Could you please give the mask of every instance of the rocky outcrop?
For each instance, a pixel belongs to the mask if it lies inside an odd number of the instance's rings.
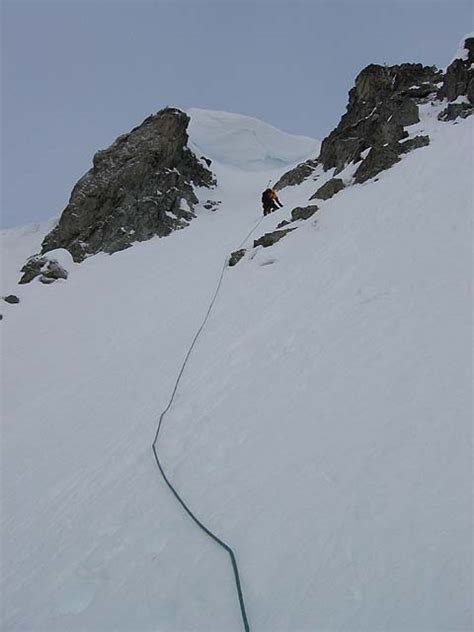
[[[49,284],[54,282],[58,279],[68,279],[68,272],[55,258],[51,258],[47,256],[36,255],[29,258],[21,270],[23,274],[19,281],[19,284],[25,284],[30,282],[34,279],[38,277],[41,282],[45,284]]]
[[[290,229],[277,230],[270,233],[266,233],[261,237],[259,239],[255,240],[253,245],[255,249],[257,246],[268,247],[272,246],[284,237],[291,231],[295,230],[295,228],[288,228]]]
[[[398,151],[389,146],[376,146],[371,148],[367,156],[360,164],[354,175],[354,181],[357,183],[362,183],[374,177],[382,171],[388,169],[400,160]]]
[[[434,66],[406,63],[401,65],[387,66],[372,64],[363,69],[355,80],[355,86],[350,90],[348,106],[337,127],[323,140],[319,157],[304,163],[283,175],[275,186],[281,188],[295,184],[299,184],[312,175],[318,164],[325,170],[334,169],[334,175],[339,174],[350,162],[361,163],[356,181],[363,181],[398,162],[400,156],[408,147],[399,143],[409,135],[405,128],[419,122],[419,113],[418,104],[426,98],[435,97],[444,74]],[[310,199],[328,199],[343,187],[340,178],[334,178],[316,192]],[[410,148],[415,149],[415,143]]]
[[[337,193],[346,187],[342,179],[338,178],[332,178],[319,188],[316,192],[310,199],[317,199],[326,200],[331,198]]]
[[[273,186],[274,190],[280,190],[286,187],[300,184],[312,174],[318,165],[318,161],[310,159],[298,165],[294,168],[284,174]]]
[[[337,127],[322,143],[319,160],[325,170],[335,167],[335,173],[341,171],[348,163],[362,160],[361,153],[370,148],[370,151],[364,159],[369,163],[362,171],[373,172],[378,163],[383,170],[396,162],[399,149],[398,142],[407,137],[408,133],[404,128],[419,121],[417,100],[421,87],[423,95],[435,94],[443,73],[434,67],[417,64],[405,64],[388,67],[373,64],[366,67],[356,78],[355,86],[349,93],[349,103],[346,111]]]
[[[443,82],[438,92],[438,97],[442,99],[446,98],[450,102],[454,101],[460,96],[467,96],[470,103],[474,103],[474,69],[472,66],[474,63],[474,37],[465,38],[463,58],[457,58],[449,65],[444,76]]]
[[[446,121],[454,120],[459,117],[464,118],[474,113],[474,37],[469,37],[464,40],[464,48],[462,53],[462,57],[456,59],[447,67],[443,82],[438,92],[438,97],[442,99],[446,99],[451,102],[460,100],[462,102],[450,103],[438,117],[439,120]]]
[[[450,103],[438,116],[438,120],[443,121],[452,121],[458,118],[466,118],[471,115],[474,111],[473,105],[464,101],[463,103]]]
[[[45,238],[42,244],[42,253],[58,248],[66,248],[78,263],[90,255],[100,252],[112,253],[129,247],[132,242],[146,240],[154,236],[164,236],[187,225],[195,215],[193,210],[198,201],[193,187],[214,187],[215,181],[207,160],[197,158],[187,146],[188,138],[187,129],[190,118],[183,112],[173,108],[167,108],[151,116],[129,133],[121,136],[108,148],[97,152],[93,159],[93,167],[75,185],[69,202],[62,214],[59,223]]]
[[[291,212],[292,221],[303,220],[309,219],[312,216],[320,209],[317,205],[309,205],[305,207],[298,207],[294,208]]]
[[[372,178],[400,161],[400,156],[413,150],[419,148],[429,145],[430,141],[429,136],[422,136],[420,135],[392,145],[384,146],[376,146],[371,149],[354,174],[354,182],[360,184]]]
[[[246,249],[241,249],[231,253],[228,264],[230,268],[231,267],[235,266],[244,256],[246,252]]]
[[[8,303],[11,304],[17,304],[21,301],[20,300],[16,295],[8,295],[4,297],[3,296],[3,300]]]

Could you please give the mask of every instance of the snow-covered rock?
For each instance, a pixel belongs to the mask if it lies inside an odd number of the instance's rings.
[[[29,258],[20,271],[23,273],[19,283],[26,284],[37,278],[45,284],[50,284],[59,279],[68,279],[68,269],[74,265],[72,255],[66,249],[57,249],[48,252],[43,255],[35,255]]]

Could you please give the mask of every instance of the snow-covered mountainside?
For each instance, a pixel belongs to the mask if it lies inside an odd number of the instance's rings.
[[[389,169],[358,185],[353,178],[357,166],[350,162],[337,176],[346,186],[330,199],[316,199],[319,209],[309,219],[292,221],[283,228],[296,228],[271,247],[254,246],[253,241],[291,217],[291,208],[307,206],[316,189],[336,175],[316,164],[301,184],[281,189],[282,210],[262,218],[259,197],[267,182],[309,156],[316,142],[276,134],[266,148],[236,133],[249,123],[229,115],[191,111],[190,142],[212,160],[219,210],[201,209],[187,228],[110,255],[101,253],[69,266],[67,281],[15,285],[28,247],[37,248],[31,231],[9,231],[3,294],[16,293],[21,303],[3,306],[2,560],[3,626],[6,631],[181,631],[220,632],[243,629],[228,555],[193,525],[161,479],[150,449],[160,412],[167,405],[179,368],[212,299],[225,258],[243,244],[247,251],[235,267],[227,267],[215,306],[190,358],[158,441],[161,458],[170,478],[202,521],[235,549],[252,631],[466,631],[472,628],[470,394],[470,231],[473,117],[437,120],[447,103],[429,97],[419,105],[419,122],[407,127],[408,139],[427,134],[431,143],[405,155]],[[261,169],[242,169],[246,150]]]

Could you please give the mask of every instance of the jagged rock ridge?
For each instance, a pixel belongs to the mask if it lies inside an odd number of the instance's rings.
[[[335,167],[335,174],[339,173],[348,163],[360,161],[362,152],[370,150],[365,159],[373,166],[369,170],[362,163],[355,175],[355,181],[360,182],[376,175],[378,163],[385,168],[396,162],[401,151],[399,142],[408,136],[405,127],[419,122],[417,100],[426,97],[437,90],[437,84],[441,81],[442,73],[434,67],[423,66],[419,64],[405,64],[388,67],[370,64],[356,78],[355,85],[349,93],[348,107],[339,124],[323,142],[319,159],[325,170]]]
[[[404,153],[429,144],[429,136],[419,136],[405,140],[409,134],[405,128],[419,122],[418,105],[428,100],[447,99],[450,103],[440,115],[440,120],[453,120],[459,116],[466,117],[474,112],[474,38],[470,36],[464,39],[462,58],[455,59],[444,73],[435,67],[409,63],[391,66],[371,64],[362,70],[355,80],[355,86],[350,90],[348,106],[337,127],[323,140],[319,156],[306,161],[283,175],[274,186],[276,190],[300,184],[312,175],[319,165],[326,171],[333,168],[335,176],[351,163],[361,163],[353,175],[354,183],[362,183],[398,162]],[[326,196],[326,190],[319,189],[313,197]],[[333,179],[331,186],[331,196],[336,192]]]
[[[214,176],[209,169],[210,161],[197,158],[187,146],[189,117],[183,112],[174,108],[166,108],[151,116],[130,132],[119,137],[109,148],[97,152],[93,159],[93,166],[75,185],[68,204],[61,216],[59,223],[45,238],[42,244],[42,253],[59,248],[66,248],[78,263],[90,255],[100,252],[112,253],[129,247],[132,242],[146,240],[156,235],[163,236],[187,225],[194,216],[193,208],[199,202],[193,187],[212,188],[215,184]]]
[[[401,154],[415,146],[405,146],[400,142],[409,135],[405,128],[419,121],[418,102],[437,92],[443,73],[435,67],[407,63],[390,67],[372,64],[363,69],[355,80],[355,86],[350,90],[348,106],[337,127],[323,140],[319,157],[301,164],[296,169],[283,175],[275,186],[279,189],[294,184],[299,184],[311,175],[319,164],[325,170],[334,169],[334,175],[338,174],[351,162],[362,162],[354,176],[355,182],[363,182],[397,162]],[[426,144],[426,139],[415,144]]]
[[[284,174],[275,185],[275,190],[303,183],[320,164],[325,170],[334,169],[334,175],[338,174],[351,162],[360,164],[354,174],[354,182],[364,182],[398,162],[401,155],[430,143],[427,135],[404,140],[409,135],[405,128],[419,121],[418,104],[428,99],[446,99],[451,102],[440,115],[440,120],[452,120],[459,116],[466,117],[474,112],[474,37],[465,37],[463,58],[455,59],[444,73],[433,66],[424,66],[420,64],[405,64],[390,66],[371,64],[362,70],[356,78],[354,87],[350,90],[347,108],[338,125],[322,142],[319,157],[306,161]]]

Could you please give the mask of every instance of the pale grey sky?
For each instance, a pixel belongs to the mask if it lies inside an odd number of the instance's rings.
[[[213,0],[2,0],[2,226],[11,226],[40,221],[59,214],[66,204],[73,185],[90,166],[93,153],[141,122],[147,115],[167,105],[227,110],[255,116],[288,132],[323,138],[333,128],[346,108],[347,94],[357,73],[368,63],[401,63],[406,61],[443,66],[450,60],[462,35],[473,29],[472,0]]]

